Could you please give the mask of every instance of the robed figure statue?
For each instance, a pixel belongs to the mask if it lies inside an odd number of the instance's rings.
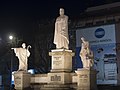
[[[64,9],[62,8],[60,8],[59,12],[60,16],[58,17],[57,18],[55,23],[55,27],[54,40],[54,44],[56,44],[56,48],[59,49],[63,48],[64,49],[69,49],[69,45],[68,47],[69,43],[69,39],[68,32],[68,16],[64,15]]]
[[[30,53],[28,49],[32,47],[29,45],[26,50],[26,44],[24,43],[23,42],[22,47],[18,48],[10,48],[13,49],[15,53],[19,60],[19,67],[18,71],[27,71],[28,63],[28,58],[30,55]]]
[[[86,41],[84,37],[81,38],[82,43],[81,48],[80,55],[83,66],[83,68],[89,68],[87,69],[93,68],[94,62],[94,56],[92,51],[91,51],[89,42],[87,40]]]

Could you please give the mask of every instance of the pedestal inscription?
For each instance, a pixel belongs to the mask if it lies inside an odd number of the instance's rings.
[[[18,88],[19,87],[22,85],[21,79],[22,80],[21,76],[20,75],[16,75],[15,77],[14,75],[15,84]]]
[[[72,81],[72,77],[70,73],[64,72],[61,72],[57,73],[48,73],[48,83],[57,84],[65,84],[73,82]]]
[[[87,84],[85,83],[90,82],[88,81],[89,79],[88,80],[89,76],[84,74],[79,76],[79,81],[84,84]]]
[[[53,65],[54,66],[58,66],[62,65],[62,57],[60,56],[56,56],[52,58],[54,59],[52,66]]]
[[[61,76],[55,75],[53,76],[51,76],[51,81],[61,81]]]

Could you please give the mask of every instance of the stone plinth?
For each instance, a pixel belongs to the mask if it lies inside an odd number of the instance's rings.
[[[51,65],[52,63],[51,71],[52,72],[48,73],[48,81],[47,85],[45,85],[44,89],[48,88],[46,89],[49,90],[64,90],[64,89],[66,90],[70,90],[70,85],[72,82],[72,77],[71,73],[72,69],[72,56],[74,56],[74,52],[73,54],[72,50],[62,49],[57,49],[53,50],[50,52],[49,53],[50,56],[52,56],[52,60],[51,63],[52,61]]]
[[[62,49],[54,49],[56,50],[52,50],[52,52],[49,52],[49,55],[52,56],[52,66],[51,64],[52,68],[51,66],[51,72],[58,72],[61,71],[59,72],[64,71],[71,72],[72,68],[72,56],[74,56],[74,52],[73,54],[72,50]]]
[[[20,90],[30,87],[30,80],[31,74],[27,72],[23,71],[19,71],[14,73],[14,78],[15,88],[16,90]]]
[[[74,72],[78,73],[77,74],[77,87],[78,85],[77,89],[80,90],[97,90],[96,78],[96,74],[97,74],[95,70],[85,69],[80,69]]]

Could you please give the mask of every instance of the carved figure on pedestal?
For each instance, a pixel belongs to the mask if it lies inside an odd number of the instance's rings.
[[[64,15],[64,9],[62,8],[60,8],[59,14],[60,14],[59,18],[58,16],[55,23],[55,27],[54,40],[54,44],[56,44],[56,48],[60,48],[69,49],[68,45],[69,43],[68,30],[68,16]]]
[[[28,49],[32,47],[29,45],[27,46],[27,50],[26,48],[26,44],[24,43],[23,42],[22,47],[18,48],[10,48],[13,49],[15,53],[19,60],[19,67],[18,71],[27,71],[28,63],[27,65],[28,59],[28,58],[30,55],[30,53]]]
[[[81,39],[82,43],[81,47],[80,56],[83,64],[83,68],[91,68],[94,64],[94,62],[93,57],[94,59],[93,53],[90,48],[89,42],[84,39],[86,38],[82,37]]]

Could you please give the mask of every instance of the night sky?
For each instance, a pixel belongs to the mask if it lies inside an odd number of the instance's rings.
[[[29,32],[31,32],[32,28],[31,29],[32,24],[38,20],[46,18],[56,18],[58,15],[58,11],[60,7],[66,8],[64,9],[66,10],[65,13],[70,17],[77,16],[81,15],[79,14],[84,11],[87,7],[103,4],[106,2],[119,1],[117,0],[11,0],[5,1],[7,0],[3,0],[1,1],[0,2],[0,33],[4,33],[3,32],[6,34],[11,32],[12,33],[20,33],[25,32],[27,34]]]
[[[1,0],[0,3],[0,50],[4,45],[5,47],[4,42],[7,42],[8,36],[11,34],[15,35],[20,38],[23,37],[28,39],[30,37],[31,37],[34,31],[34,23],[38,22],[39,20],[43,20],[47,18],[51,18],[52,19],[56,18],[59,14],[59,8],[62,7],[65,9],[65,14],[69,16],[69,18],[74,17],[75,17],[79,16],[81,12],[85,12],[83,11],[88,7],[99,5],[103,4],[108,3],[119,1],[120,0],[7,0]],[[31,38],[29,39],[31,40],[33,39]]]

